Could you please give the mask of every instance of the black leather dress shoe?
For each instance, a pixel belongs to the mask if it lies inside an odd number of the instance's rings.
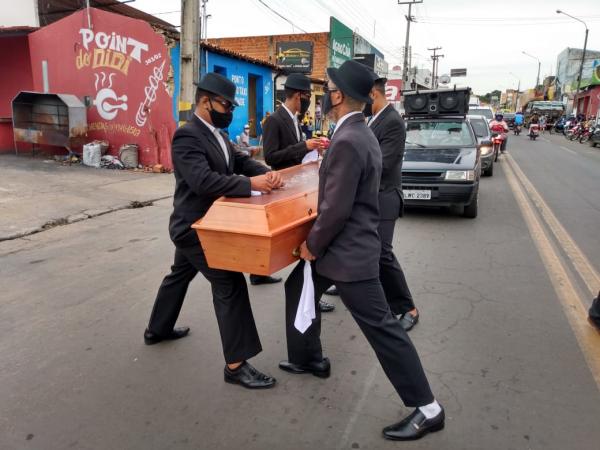
[[[437,416],[431,419],[427,419],[421,411],[417,408],[413,413],[398,423],[384,428],[382,433],[386,439],[395,440],[417,440],[429,433],[438,431],[443,429],[445,425],[445,413],[443,408]]]
[[[336,286],[334,285],[325,291],[326,296],[327,295],[336,296],[339,296],[339,292]]]
[[[412,315],[411,313],[407,312],[399,320],[401,324],[405,331],[409,331],[418,323],[419,319],[419,313],[415,314],[417,315]]]
[[[146,329],[144,333],[144,341],[146,345],[153,345],[166,340],[174,340],[182,338],[189,334],[190,328],[188,327],[182,327],[178,328],[174,328],[169,334],[165,335],[158,335]]]
[[[282,278],[267,276],[255,275],[251,274],[250,277],[250,281],[252,285],[273,284],[278,283],[282,281]]]
[[[225,366],[224,373],[224,379],[226,383],[237,384],[249,389],[261,389],[272,388],[276,383],[276,379],[261,372],[245,361],[236,370],[232,370]]]
[[[334,310],[335,309],[335,305],[332,304],[322,300],[320,300],[319,303],[319,310],[322,312],[330,312]]]
[[[300,365],[292,363],[288,361],[281,361],[279,364],[279,368],[287,372],[298,374],[310,373],[317,377],[324,378],[328,378],[330,375],[330,371],[331,367],[329,359],[325,357],[320,361],[311,362],[305,365]]]

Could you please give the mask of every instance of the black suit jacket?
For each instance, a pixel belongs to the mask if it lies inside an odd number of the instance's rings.
[[[195,114],[191,121],[179,128],[174,135],[172,145],[172,157],[176,184],[173,204],[174,208],[170,218],[169,230],[172,241],[179,247],[198,245],[199,241],[195,230],[190,228],[193,223],[204,216],[215,200],[222,196],[250,197],[251,193],[251,185],[249,177],[259,175],[270,171],[267,167],[253,160],[247,155],[235,150],[227,138],[223,135],[229,154],[229,164],[227,164],[224,153],[217,139],[205,124]]]
[[[378,194],[382,167],[381,153],[377,140],[369,130],[362,114],[355,114],[346,119],[335,132],[320,169],[317,219],[307,238],[307,246],[311,253],[317,257],[316,266],[318,273],[335,281],[349,282],[377,278],[379,273],[380,241],[377,230],[379,222]]]
[[[382,176],[380,186],[380,215],[382,220],[395,220],[398,216],[402,215],[403,207],[402,182],[402,164],[405,147],[406,133],[404,122],[402,118],[392,105],[388,105],[381,113],[369,126],[378,140],[382,155]],[[400,207],[398,207],[398,196],[400,199]]]
[[[306,144],[303,140],[302,130],[298,127],[300,138],[300,142],[296,134],[294,122],[283,106],[280,106],[265,122],[263,129],[263,149],[266,163],[275,170],[279,170],[300,164],[303,158],[308,152]]]

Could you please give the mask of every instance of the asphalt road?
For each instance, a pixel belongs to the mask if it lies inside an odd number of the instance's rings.
[[[505,155],[491,178],[482,179],[479,217],[473,221],[439,210],[413,210],[397,223],[396,248],[422,316],[419,324],[411,333],[437,397],[447,410],[447,429],[412,444],[383,441],[380,429],[408,413],[391,387],[363,336],[338,299],[336,311],[324,317],[323,338],[325,352],[332,360],[332,377],[324,380],[309,376],[294,376],[277,370],[277,362],[285,357],[283,286],[250,287],[252,304],[264,350],[252,363],[277,377],[279,384],[273,391],[253,392],[223,383],[220,342],[207,282],[199,276],[190,288],[179,323],[193,327],[189,338],[151,347],[143,346],[142,335],[161,278],[169,268],[173,250],[166,231],[170,203],[167,199],[147,208],[116,212],[0,244],[0,449],[7,449],[327,449],[545,449],[597,450],[600,439],[600,394],[594,362],[600,351],[578,335],[532,233],[507,177],[510,158],[521,168],[592,265],[600,268],[600,247],[598,243],[600,149],[594,151],[556,136],[530,143],[524,136],[509,141],[510,157]],[[551,246],[567,267],[581,301],[589,305],[591,295],[557,238]]]

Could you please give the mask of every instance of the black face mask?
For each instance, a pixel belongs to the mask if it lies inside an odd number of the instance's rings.
[[[305,113],[307,112],[310,105],[310,99],[301,97],[300,101],[301,101],[300,113],[300,117],[304,117]]]
[[[334,108],[340,105],[342,102],[339,103],[335,105],[332,104],[331,97],[331,92],[328,92],[324,97],[322,108],[322,111],[324,115],[326,115]]]
[[[212,109],[209,112],[212,123],[216,128],[223,129],[228,127],[231,123],[233,119],[233,112],[231,111],[224,113],[215,110],[211,100],[210,104]]]
[[[369,117],[373,115],[372,108],[372,104],[368,103],[364,105],[363,114],[367,117]]]

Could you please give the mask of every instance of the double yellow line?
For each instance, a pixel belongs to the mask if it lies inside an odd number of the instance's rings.
[[[504,160],[508,163],[503,166],[508,182],[523,216],[550,279],[560,301],[561,305],[598,387],[600,390],[600,334],[587,323],[588,311],[573,283],[564,264],[543,225],[542,220],[548,229],[554,236],[555,240],[567,256],[589,291],[590,295],[595,295],[600,288],[600,276],[585,255],[573,240],[530,181],[525,175],[511,155],[505,153]]]

